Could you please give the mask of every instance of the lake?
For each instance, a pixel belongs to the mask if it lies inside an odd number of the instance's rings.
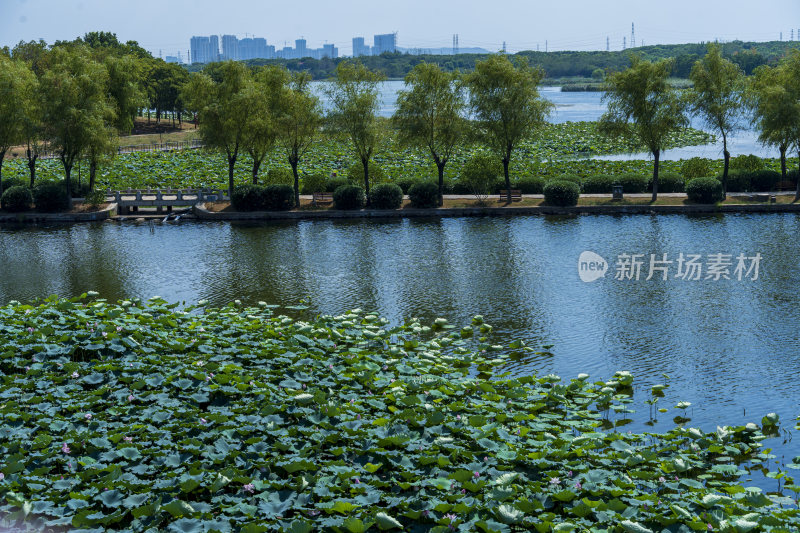
[[[520,338],[533,347],[551,345],[550,354],[531,355],[507,365],[512,374],[555,373],[569,379],[584,371],[597,379],[607,379],[618,369],[635,374],[637,418],[630,429],[643,429],[649,385],[666,381],[670,386],[660,406],[672,408],[678,401],[691,401],[692,424],[713,430],[718,425],[757,421],[770,410],[778,412],[786,428],[800,412],[800,297],[796,291],[800,277],[800,216],[793,214],[694,216],[604,216],[315,221],[250,225],[244,224],[183,222],[176,224],[114,223],[45,227],[0,228],[0,303],[55,295],[72,296],[94,289],[109,299],[161,296],[170,301],[196,302],[203,298],[218,306],[236,300],[292,305],[305,301],[313,313],[337,314],[355,307],[379,313],[397,324],[415,315],[429,321],[442,316],[455,325],[466,325],[474,314],[482,314],[495,329],[494,342],[505,344]],[[731,254],[730,279],[689,281],[675,277],[679,255],[701,254],[703,261],[718,253]],[[587,249],[608,261],[607,276],[589,284],[579,280],[578,256]],[[644,254],[641,279],[614,279],[619,254]],[[735,279],[736,257],[741,253],[748,257],[762,256],[758,279]],[[673,261],[666,281],[658,274],[647,282],[650,254]],[[666,428],[677,413],[672,409],[655,426]],[[788,449],[800,455],[800,439]]]
[[[562,92],[560,87],[549,87],[540,87],[540,95],[555,104],[555,112],[550,118],[550,122],[557,123],[583,121],[597,121],[607,108],[602,100],[604,92]],[[729,151],[733,156],[741,154],[753,154],[763,157],[778,158],[779,154],[777,148],[767,148],[760,144],[749,120],[742,120],[741,129],[729,138]],[[678,160],[693,157],[722,158],[722,145],[721,141],[707,145],[672,149],[664,152],[661,157],[662,160]],[[404,81],[382,81],[379,86],[380,100],[379,116],[390,117],[396,109],[397,93],[404,88]],[[650,159],[650,153],[634,153],[632,154],[618,154],[592,157],[595,159],[622,160],[637,159]],[[328,101],[321,90],[325,82],[311,82],[315,92],[322,98],[323,107],[328,108]],[[707,130],[699,119],[692,117],[691,124],[694,128]]]

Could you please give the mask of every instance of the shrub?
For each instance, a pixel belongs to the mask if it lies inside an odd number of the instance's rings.
[[[623,186],[623,193],[642,193],[647,192],[649,185],[650,178],[634,173],[626,173],[616,177],[614,182]]]
[[[698,157],[694,157],[684,161],[681,166],[680,172],[686,179],[690,179],[698,177],[705,177],[711,175],[712,169],[710,162],[708,159]]]
[[[750,173],[748,173],[736,170],[729,170],[727,181],[727,191],[732,192],[748,192],[753,190],[752,182]],[[721,174],[716,178],[721,182],[722,180],[722,175]]]
[[[582,184],[582,189],[584,193],[593,194],[609,194],[613,192],[612,187],[615,182],[614,177],[609,175],[594,175],[586,177]]]
[[[0,200],[0,206],[4,210],[11,212],[16,212],[27,211],[30,207],[33,200],[31,192],[29,188],[22,186],[16,185],[4,190],[4,191]]]
[[[355,185],[341,185],[334,191],[333,196],[334,204],[337,209],[348,210],[361,209],[364,205],[365,199],[364,190],[363,188]]]
[[[264,185],[279,185],[283,184],[292,185],[294,184],[294,176],[292,170],[284,167],[275,167],[268,169],[266,174],[266,178],[262,180]]]
[[[321,174],[310,174],[312,175],[307,175],[302,178],[302,182],[301,193],[307,195],[317,192],[326,192],[327,181],[325,176]]]
[[[36,209],[43,212],[55,212],[69,209],[69,202],[63,182],[44,181],[39,183],[33,190],[33,198]]]
[[[265,187],[261,185],[247,184],[243,184],[237,186],[231,196],[231,205],[238,211],[257,211],[265,209],[265,196],[264,198]]]
[[[690,202],[705,204],[712,204],[723,200],[722,186],[721,182],[715,178],[705,177],[690,179],[686,185],[686,193]]]
[[[582,184],[583,180],[580,176],[573,174],[564,174],[557,176],[551,176],[545,179],[545,185],[550,182],[559,181],[568,181],[577,184],[580,188]]]
[[[364,181],[364,174],[362,162],[358,162],[348,167],[346,178],[349,184],[357,185],[363,187]],[[378,183],[384,182],[386,179],[383,169],[376,163],[371,161],[368,168],[369,174],[369,182],[371,186]]]
[[[433,208],[438,206],[438,185],[433,182],[417,182],[409,190],[408,194],[410,198],[411,206],[415,208]]]
[[[580,188],[578,184],[572,181],[564,180],[555,180],[547,183],[544,188],[545,202],[550,205],[559,206],[573,206],[577,204],[580,193]]]
[[[27,187],[29,182],[20,178],[11,177],[13,178],[3,178],[2,183],[3,192],[4,192],[12,187],[18,186],[22,186]]]
[[[105,202],[105,194],[101,191],[96,189],[85,194],[84,199],[84,203],[91,206],[95,208]]]
[[[788,170],[786,179],[796,185],[798,180],[798,176],[800,175],[800,171],[797,169],[793,169],[789,171]]]
[[[273,184],[265,187],[262,192],[263,203],[266,210],[275,211],[284,211],[292,209],[295,205],[294,189],[292,186],[284,184]]]
[[[781,181],[782,177],[781,173],[773,170],[757,170],[759,171],[750,172],[749,177],[751,185],[753,191],[764,192],[774,190],[779,182]]]
[[[402,178],[395,181],[395,184],[399,186],[404,194],[407,194],[410,188],[417,180],[410,178]],[[447,182],[444,183],[447,185]]]
[[[455,181],[445,181],[445,194],[459,194],[457,195],[471,194],[472,191],[467,183],[461,180]]]
[[[731,158],[729,164],[729,169],[741,170],[747,172],[755,172],[764,169],[764,163],[762,159],[755,155],[749,154],[751,155],[741,155]]]
[[[677,193],[684,192],[685,186],[685,180],[680,174],[673,172],[666,171],[659,173],[659,182],[658,191],[665,193]],[[652,178],[647,189],[652,190]]]
[[[91,192],[89,188],[88,182],[81,182],[71,181],[71,198],[85,198],[85,196]],[[66,182],[62,181],[61,183],[66,191]]]
[[[383,183],[377,185],[370,190],[370,199],[371,207],[378,209],[397,209],[402,206],[403,198],[403,191],[399,186],[393,183]]]
[[[345,178],[337,177],[338,178],[327,179],[325,187],[325,192],[333,192],[337,189],[343,185],[349,185],[349,182]]]
[[[520,190],[522,194],[542,194],[545,183],[543,179],[536,177],[529,177],[527,178],[522,178],[513,184],[512,183],[512,188]]]
[[[461,170],[459,181],[461,185],[468,189],[470,194],[474,194],[480,202],[484,201],[494,188],[495,191],[505,188],[505,183],[502,179],[502,185],[497,190],[498,172],[499,168],[496,158],[486,153],[477,153],[467,160]]]

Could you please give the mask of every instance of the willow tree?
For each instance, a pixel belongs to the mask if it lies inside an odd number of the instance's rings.
[[[763,65],[756,69],[748,84],[746,101],[754,116],[754,124],[759,134],[758,139],[764,145],[778,148],[780,156],[782,180],[786,180],[787,176],[786,153],[793,143],[794,139],[793,127],[798,118],[794,116],[795,103],[791,93],[782,81],[783,73],[780,68]]]
[[[103,65],[91,59],[85,47],[77,45],[66,47],[55,47],[51,53],[52,61],[49,70],[43,74],[41,81],[42,91],[43,115],[42,119],[45,126],[46,137],[52,148],[58,153],[64,169],[67,195],[71,204],[71,171],[75,162],[88,148],[99,131],[106,127],[109,116],[113,116],[113,110],[107,98],[107,72]]]
[[[550,102],[541,97],[537,88],[544,75],[543,70],[531,68],[525,58],[517,57],[513,64],[505,54],[496,54],[483,61],[476,62],[474,71],[466,76],[465,80],[469,91],[471,109],[477,134],[487,147],[501,159],[503,165],[505,184],[508,196],[507,201],[511,203],[511,189],[509,169],[513,153],[520,143],[529,138],[544,124],[553,106]]]
[[[252,82],[250,71],[242,63],[227,61],[222,63],[215,64],[205,72],[192,74],[181,93],[182,100],[187,103],[188,108],[198,113],[200,124],[200,135],[206,146],[222,151],[226,155],[228,166],[228,180],[229,196],[234,190],[234,169],[248,129],[252,102],[248,95]]]
[[[730,158],[728,147],[728,136],[739,128],[739,121],[743,106],[743,73],[737,65],[722,57],[720,46],[715,43],[709,43],[706,55],[695,63],[689,76],[694,86],[687,91],[687,98],[693,112],[701,117],[707,126],[719,132],[722,137],[724,162],[722,179],[723,199],[727,192],[727,181]]]
[[[15,61],[4,55],[0,55],[0,196],[3,192],[2,177],[2,166],[6,153],[12,146],[24,142],[27,110],[35,97],[36,87],[36,77],[27,65],[21,61]]]
[[[321,105],[318,97],[311,93],[309,85],[310,77],[306,72],[293,73],[290,85],[282,91],[280,98],[280,106],[276,120],[277,134],[277,142],[286,156],[292,168],[294,179],[295,206],[300,207],[298,165],[312,145],[316,136],[319,132],[323,120]]]
[[[276,66],[267,66],[259,70],[254,76],[254,82],[250,87],[246,96],[251,101],[250,108],[249,126],[245,132],[243,147],[252,159],[252,183],[257,185],[259,170],[267,154],[274,148],[278,134],[277,118],[280,113],[281,101],[289,80],[289,74],[285,68]]]
[[[666,59],[653,63],[634,55],[630,57],[631,66],[625,70],[608,74],[606,78],[606,93],[603,98],[608,103],[607,111],[600,117],[599,130],[609,136],[620,136],[632,139],[647,148],[653,156],[654,161],[652,187],[652,202],[657,201],[660,153],[665,149],[669,136],[685,127],[688,121],[685,115],[685,105],[675,89],[667,82],[673,67],[674,60]]]
[[[465,129],[465,120],[463,116],[466,105],[464,100],[463,87],[457,74],[444,72],[437,65],[423,62],[415,66],[405,77],[406,90],[402,90],[398,93],[397,108],[392,120],[399,133],[399,140],[404,144],[429,151],[438,169],[439,205],[443,205],[444,172],[445,166],[464,139]]]
[[[368,206],[370,202],[369,163],[386,134],[377,116],[379,104],[379,82],[385,78],[382,74],[371,71],[360,62],[344,61],[337,66],[336,77],[326,88],[326,93],[329,99],[331,108],[328,115],[328,120],[332,130],[348,138],[355,153],[363,166],[364,184]]]

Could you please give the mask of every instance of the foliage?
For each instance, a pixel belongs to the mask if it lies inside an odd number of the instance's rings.
[[[346,178],[349,183],[355,185],[360,185],[364,183],[364,167],[360,162],[356,162],[347,167]],[[386,174],[380,165],[374,163],[369,165],[368,170],[370,187],[386,181]]]
[[[376,209],[397,209],[402,206],[403,198],[403,191],[398,185],[391,183],[383,183],[375,186],[371,192],[372,198],[371,206]]]
[[[623,186],[623,193],[645,193],[651,185],[647,176],[641,174],[628,172],[620,175],[615,178],[615,182]]]
[[[6,211],[13,212],[19,212],[29,210],[33,201],[32,195],[30,190],[27,186],[16,186],[10,187],[3,192],[0,198],[0,208]]]
[[[232,206],[238,211],[257,211],[265,209],[264,186],[252,184],[242,184],[234,189],[230,196]]]
[[[23,61],[16,61],[0,54],[0,108],[0,195],[3,195],[2,170],[3,164],[6,153],[11,147],[25,141],[25,129],[30,103],[34,99],[37,82],[36,78],[28,66]]]
[[[438,184],[430,181],[415,182],[408,190],[408,194],[412,208],[434,208],[438,206]]]
[[[601,174],[589,176],[582,181],[582,192],[588,194],[609,194],[613,192],[613,185],[618,182],[615,176]]]
[[[476,198],[480,203],[484,202],[488,196],[492,192],[492,188],[503,171],[497,159],[492,153],[480,152],[472,156],[463,166],[459,178],[459,184],[463,184]]]
[[[607,77],[608,91],[603,97],[609,108],[600,119],[600,130],[611,136],[634,137],[654,155],[653,170],[653,201],[657,199],[658,185],[659,158],[666,145],[669,134],[686,126],[687,122],[684,112],[684,105],[676,91],[667,81],[673,65],[673,61],[665,60],[654,63],[641,59],[638,55],[631,55],[631,67],[621,72],[609,73]]]
[[[680,170],[680,174],[684,176],[687,179],[699,177],[709,177],[712,173],[709,160],[697,157],[693,157],[684,161],[681,165]]]
[[[715,178],[705,177],[690,179],[686,185],[686,191],[689,202],[705,204],[711,204],[719,202],[723,200],[723,194],[721,182]]]
[[[265,157],[274,147],[279,133],[278,124],[278,118],[281,113],[282,98],[289,80],[289,74],[283,69],[272,66],[259,70],[253,77],[253,83],[247,87],[245,97],[249,103],[248,127],[246,128],[242,142],[243,148],[249,155],[253,163],[252,171],[253,183],[257,183],[259,169]]]
[[[555,180],[546,183],[544,187],[544,195],[545,201],[548,205],[559,206],[576,206],[580,195],[580,186],[575,182],[564,180]]]
[[[333,196],[334,205],[336,209],[351,210],[361,209],[365,203],[365,196],[364,189],[355,185],[342,185],[335,189]]]
[[[502,161],[506,188],[510,189],[509,167],[514,151],[523,140],[530,138],[537,129],[543,126],[554,105],[539,95],[537,88],[544,75],[543,70],[530,68],[526,59],[519,58],[513,63],[503,54],[494,54],[484,61],[477,62],[474,71],[464,78],[468,88],[473,121],[472,126],[481,142]]]
[[[344,178],[331,178],[326,181],[325,186],[325,192],[334,192],[340,187],[344,185],[350,185],[349,181]]]
[[[294,189],[291,185],[285,184],[272,184],[266,186],[263,190],[263,197],[265,209],[271,211],[284,211],[292,209],[295,204]]]
[[[454,329],[441,318],[431,325],[413,321],[395,328],[382,318],[359,311],[298,321],[272,311],[271,306],[177,309],[161,299],[110,303],[100,299],[49,300],[30,305],[14,302],[0,309],[3,355],[0,382],[4,494],[0,527],[38,531],[50,528],[145,531],[365,531],[371,527],[437,531],[594,530],[639,532],[669,530],[796,531],[800,519],[789,498],[740,484],[746,465],[767,470],[772,456],[760,444],[766,435],[755,423],[710,431],[680,426],[661,433],[636,434],[603,429],[608,411],[630,411],[633,376],[621,371],[608,381],[592,381],[584,373],[569,382],[553,375],[510,378],[499,375],[510,356],[472,334],[491,330],[477,316],[472,327]],[[535,351],[517,342],[508,349],[519,357]]]
[[[729,171],[728,178],[728,192],[748,192],[753,191],[752,179],[752,175],[751,173],[733,169]],[[722,181],[722,176],[721,174],[717,176],[718,180]],[[767,190],[771,190],[772,185],[770,184]]]
[[[752,154],[748,155],[742,154],[731,159],[730,164],[732,169],[748,172],[755,172],[764,169],[764,162],[757,156]]]
[[[668,171],[660,173],[659,178],[659,191],[666,193],[680,193],[684,192],[685,186],[685,180],[683,176],[676,172],[670,172]],[[648,182],[648,187],[652,187],[652,184]]]
[[[94,190],[86,193],[84,197],[84,203],[90,206],[95,208],[101,205],[106,201],[106,197],[105,193],[99,190]]]
[[[302,194],[312,194],[316,192],[326,192],[326,183],[327,179],[324,174],[314,173],[316,174],[305,175],[303,178]]]
[[[763,192],[774,191],[777,185],[781,180],[782,175],[778,172],[773,170],[762,170],[764,169],[751,172],[741,172],[744,176],[748,177],[753,191]]]
[[[464,118],[465,104],[462,85],[458,76],[442,71],[438,65],[423,62],[415,66],[405,78],[405,85],[410,89],[400,91],[397,98],[397,109],[392,119],[394,126],[399,132],[399,140],[403,144],[420,148],[429,152],[438,170],[439,206],[443,204],[444,174],[445,167],[464,140],[467,130]]]
[[[542,194],[545,182],[541,178],[533,177],[527,177],[520,179],[513,184],[513,188],[520,190],[522,194]]]
[[[43,181],[37,184],[32,193],[34,203],[37,211],[44,212],[56,212],[70,209],[70,200],[63,182]]]
[[[291,170],[284,167],[272,166],[268,170],[265,178],[263,181],[265,185],[292,185],[293,181],[293,174]]]

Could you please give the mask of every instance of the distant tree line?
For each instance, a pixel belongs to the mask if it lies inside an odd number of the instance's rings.
[[[629,64],[629,55],[634,54],[648,61],[657,61],[663,59],[673,59],[669,76],[688,79],[695,62],[705,54],[707,44],[691,44],[657,45],[640,47],[623,51],[564,51],[546,52],[526,51],[515,55],[527,58],[529,64],[542,68],[546,78],[581,77],[590,77],[598,71],[611,72],[624,70]],[[389,78],[399,79],[404,77],[419,63],[434,63],[447,72],[458,70],[463,72],[474,70],[477,61],[486,59],[486,54],[434,55],[414,55],[406,53],[385,53],[379,56],[366,56],[358,58],[367,68]],[[800,49],[800,43],[779,41],[757,43],[751,42],[733,41],[719,44],[721,55],[736,65],[746,75],[750,75],[761,65],[775,65],[793,49]],[[244,62],[251,66],[280,65],[291,71],[305,71],[316,81],[335,77],[338,64],[348,59],[320,59],[304,58],[287,60],[281,59],[255,59]],[[196,64],[188,67],[190,71],[201,71],[204,65]]]

